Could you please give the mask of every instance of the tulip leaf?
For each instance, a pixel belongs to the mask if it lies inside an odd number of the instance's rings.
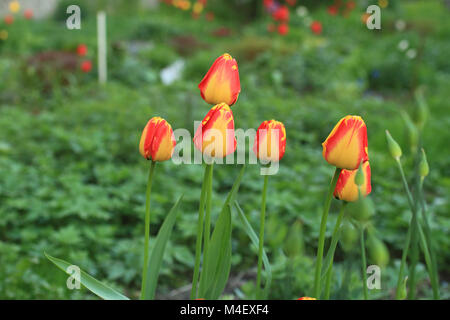
[[[103,299],[108,300],[129,300],[129,298],[123,295],[117,291],[109,287],[91,276],[82,270],[80,270],[80,283],[93,293]],[[60,269],[70,275],[73,275],[73,273],[68,272],[68,268],[74,265],[61,259],[56,258],[51,256],[44,252],[45,256]]]
[[[245,231],[256,248],[259,248],[259,239],[246,217],[243,211],[239,205],[237,201],[235,201],[234,204],[240,218]],[[271,285],[272,277],[272,273],[270,264],[266,253],[263,248],[263,254],[262,258],[267,277],[266,276],[266,281],[263,293],[263,298],[267,298],[269,290]]]
[[[199,297],[206,299],[217,299],[224,289],[229,276],[231,265],[231,209],[229,204],[222,211],[219,216],[216,225],[212,234],[207,255],[204,259],[202,274],[199,285]]]
[[[153,249],[151,253],[149,262],[147,270],[147,282],[146,284],[147,288],[145,296],[142,298],[147,299],[154,299],[157,283],[159,276],[160,270],[165,249],[173,229],[177,216],[180,203],[183,197],[183,194],[173,206],[169,212],[162,225],[157,235]]]
[[[213,252],[214,257],[208,258],[206,255],[203,259],[204,262],[199,284],[199,296],[202,298],[208,298],[211,296],[218,298],[225,287],[231,266],[231,203],[234,199],[239,189],[240,184],[245,171],[245,163],[242,167],[238,176],[235,180],[231,189],[223,205],[219,218],[224,216],[229,213],[230,218],[229,247],[224,248],[228,251],[223,251],[223,257],[217,257],[215,253]],[[219,264],[221,270],[217,270],[216,275],[212,274],[215,270],[206,268],[208,261],[215,261],[218,259],[224,259],[228,264]],[[219,220],[217,221],[216,228],[219,226]],[[208,255],[209,255],[212,250],[208,250]],[[219,277],[216,280],[215,276]],[[213,235],[216,230],[215,228]]]

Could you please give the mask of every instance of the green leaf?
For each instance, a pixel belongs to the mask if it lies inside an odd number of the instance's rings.
[[[231,265],[231,210],[230,205],[227,205],[219,216],[214,230],[212,234],[207,256],[204,259],[202,274],[199,285],[199,297],[206,299],[217,299],[223,291],[229,276]]]
[[[94,278],[85,272],[80,269],[80,282],[89,290],[101,298],[107,300],[129,300],[129,298],[125,296]],[[73,275],[67,271],[67,267],[74,265],[73,264],[57,258],[51,256],[44,252],[45,256],[60,269],[70,275]]]
[[[242,167],[238,176],[235,180],[226,200],[223,205],[218,221],[211,237],[210,248],[208,251],[208,256],[203,256],[203,270],[200,276],[199,289],[199,297],[207,299],[217,299],[220,295],[225,287],[227,282],[231,266],[231,207],[230,203],[234,200],[239,189],[240,184],[245,171],[245,163]],[[230,223],[229,230],[225,231],[229,233],[229,247],[224,247],[222,251],[220,251],[221,256],[217,256],[217,252],[213,252],[211,257],[210,255],[211,250],[211,245],[215,233],[217,233],[224,231],[219,229],[219,220],[222,218],[220,227],[223,228],[225,222],[222,220],[226,218],[228,214]],[[208,262],[212,261],[213,265],[217,265],[216,259],[227,262],[224,264],[218,264],[220,270],[216,270],[212,266],[207,267]],[[220,237],[217,234],[216,237]]]
[[[157,284],[157,280],[158,280],[163,257],[166,246],[172,232],[176,219],[180,203],[183,197],[182,194],[169,212],[160,229],[156,238],[154,246],[150,256],[147,271],[147,287],[146,294],[143,299],[154,299]]]
[[[240,218],[242,222],[242,226],[256,248],[259,248],[259,239],[246,217],[243,211],[239,205],[237,201],[235,201],[234,204]],[[267,298],[269,290],[271,285],[272,277],[272,273],[270,264],[266,253],[263,248],[263,258],[262,256],[265,272],[266,270],[266,281],[263,293],[263,298]]]

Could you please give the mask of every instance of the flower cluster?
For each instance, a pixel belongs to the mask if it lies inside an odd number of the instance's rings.
[[[76,52],[78,56],[84,59],[81,63],[80,66],[80,70],[85,73],[87,73],[91,71],[92,69],[92,64],[91,60],[85,59],[84,57],[86,57],[88,53],[88,49],[86,45],[85,44],[81,44],[77,46]]]
[[[263,0],[263,4],[266,10],[271,16],[274,21],[274,23],[269,24],[268,29],[271,32],[276,30],[281,35],[285,35],[289,32],[289,28],[288,24],[290,16],[290,12],[289,7],[296,5],[296,0],[286,0],[285,4],[281,4],[281,3],[275,0]]]
[[[9,2],[9,9],[10,13],[5,16],[3,22],[4,20],[5,25],[12,25],[15,19],[13,14],[17,14],[21,9],[20,3],[16,0]],[[5,29],[1,29],[3,30],[0,30],[0,40],[4,41],[8,39],[9,35],[9,31]],[[25,19],[30,20],[33,18],[33,11],[30,9],[25,9],[23,13],[23,15]]]

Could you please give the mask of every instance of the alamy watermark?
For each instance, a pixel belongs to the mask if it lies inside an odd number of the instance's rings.
[[[80,289],[81,277],[81,271],[79,267],[75,265],[71,265],[67,267],[66,272],[70,275],[66,281],[66,285],[69,290],[77,289],[78,290]]]
[[[377,289],[381,289],[381,270],[379,266],[377,265],[371,265],[367,267],[366,272],[369,275],[366,282],[368,290]]]
[[[253,148],[257,132],[255,129],[225,129],[225,138],[223,130],[213,129],[209,129],[203,133],[201,127],[195,132],[200,137],[200,144],[204,145],[203,152],[196,147],[193,148],[195,152],[191,153],[193,140],[190,131],[182,127],[174,130],[174,137],[177,142],[172,157],[172,162],[177,165],[182,164],[202,164],[202,162],[209,164],[213,163],[220,164],[249,164],[253,165],[258,163],[258,159],[261,165],[260,172],[261,175],[275,175],[279,169],[279,138],[282,130],[277,129],[270,129],[270,135],[267,129],[261,129],[258,131],[259,139],[259,145],[258,158],[255,153],[257,150],[248,150]],[[223,155],[224,144],[233,144],[236,138],[236,151],[231,153],[224,157],[217,153],[218,150]],[[194,121],[194,128],[201,126],[201,121]]]
[[[366,25],[369,30],[377,29],[377,30],[381,29],[381,8],[377,5],[371,5],[367,8],[366,13],[369,14],[369,15],[366,21]]]

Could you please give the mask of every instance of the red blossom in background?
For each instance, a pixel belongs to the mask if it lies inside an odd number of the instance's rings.
[[[281,35],[285,35],[289,32],[289,28],[287,24],[285,23],[283,23],[278,26],[278,33]]]
[[[274,1],[275,0],[263,0],[263,4],[265,8],[266,7],[267,8],[272,6]]]
[[[87,50],[88,52],[87,46],[84,44],[80,44],[79,46],[78,44],[77,50],[77,54],[82,57],[87,55]]]
[[[5,24],[10,25],[14,22],[14,19],[12,15],[9,15],[5,16],[4,20]]]
[[[92,69],[92,62],[89,60],[87,60],[82,62],[80,68],[82,72],[87,73],[91,71]]]
[[[356,5],[354,1],[348,1],[346,4],[347,9],[352,10],[354,9]]]
[[[338,7],[334,5],[330,6],[329,6],[327,10],[330,15],[334,16],[338,14]]]
[[[322,24],[318,21],[313,21],[310,26],[311,30],[314,34],[320,35],[322,32]]]
[[[284,6],[280,6],[272,15],[273,19],[277,21],[288,21],[289,19],[289,11],[288,7]]]
[[[31,9],[27,9],[24,11],[24,15],[25,19],[30,20],[33,18],[33,11]]]

